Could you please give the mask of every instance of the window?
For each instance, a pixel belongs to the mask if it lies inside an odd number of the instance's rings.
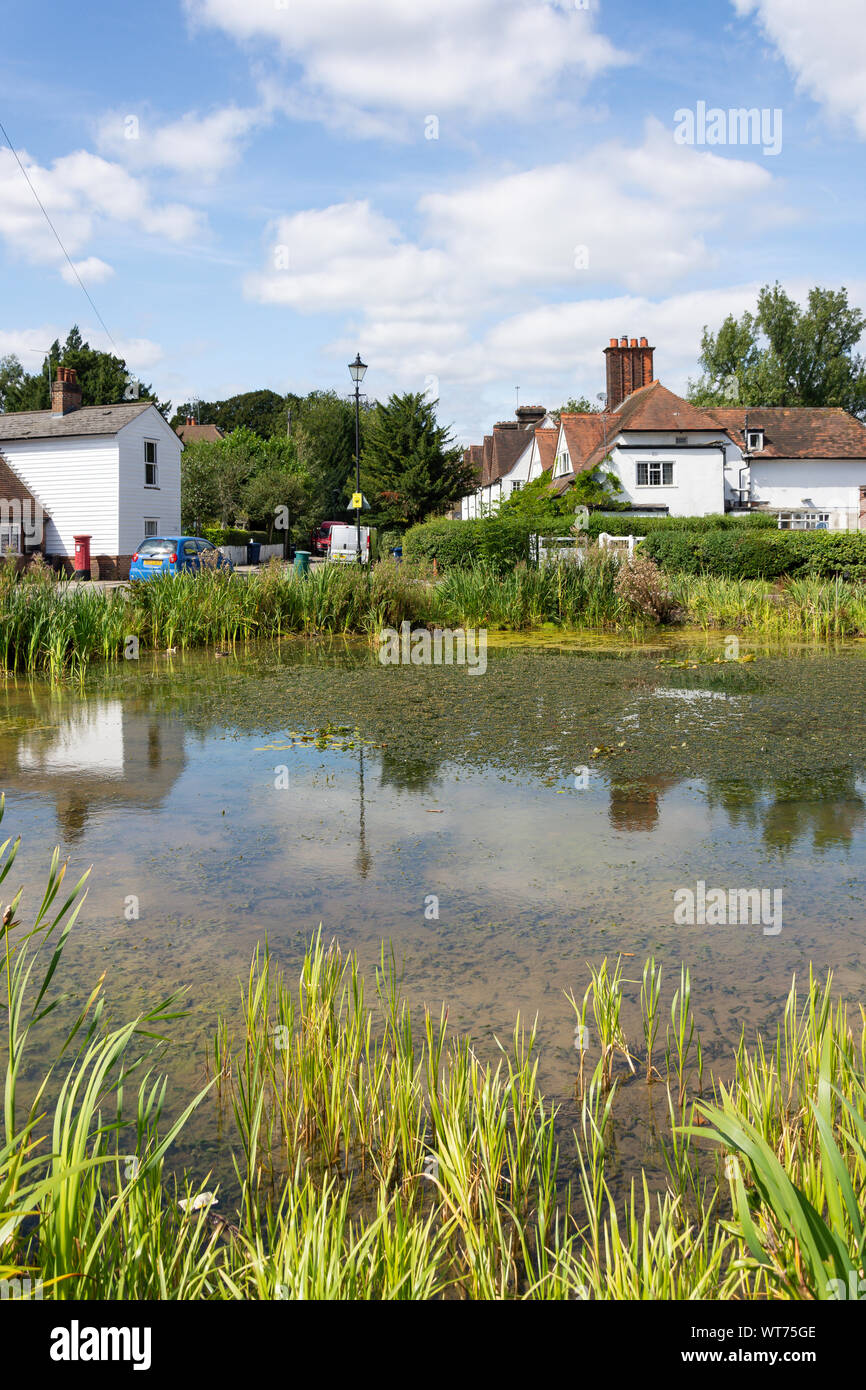
[[[195,556],[198,552],[198,548],[194,540],[186,540],[183,545],[183,554],[187,556]]]
[[[565,475],[570,472],[570,461],[567,453],[561,453],[556,460],[554,470],[554,476],[557,477]]]
[[[763,450],[764,446],[764,430],[748,430],[746,439],[748,452],[759,452]]]
[[[673,486],[673,462],[652,460],[648,461],[637,461],[636,466],[636,485],[656,487],[661,486]]]
[[[13,524],[4,524],[0,526],[0,553],[5,554],[20,554],[20,526]]]
[[[144,537],[148,538],[157,537],[159,528],[158,519],[150,518],[144,518]]]
[[[830,516],[829,512],[790,512],[779,514],[778,529],[808,530],[829,529]]]
[[[522,481],[513,481],[512,484],[512,493],[516,492],[520,490],[522,486]]]
[[[150,440],[144,440],[145,486],[152,487],[158,487],[157,442]]]

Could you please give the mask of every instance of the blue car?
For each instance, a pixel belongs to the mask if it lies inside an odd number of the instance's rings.
[[[182,572],[198,573],[203,567],[233,570],[231,562],[208,540],[192,536],[146,537],[132,558],[129,576],[131,580],[146,580],[162,574],[176,575]]]

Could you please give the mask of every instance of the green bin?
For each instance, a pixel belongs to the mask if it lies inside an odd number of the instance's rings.
[[[310,551],[296,550],[294,560],[294,570],[296,574],[301,575],[309,573],[310,567]]]

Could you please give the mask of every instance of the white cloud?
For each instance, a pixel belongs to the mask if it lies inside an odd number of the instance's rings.
[[[834,118],[851,121],[860,137],[866,137],[866,30],[861,0],[756,0],[732,0],[739,15],[755,14],[767,36],[778,49],[800,86]]]
[[[83,150],[56,159],[50,168],[42,167],[21,150],[18,154],[38,195],[71,256],[81,253],[96,232],[122,224],[173,242],[185,242],[200,231],[200,214],[183,204],[153,202],[147,185],[116,164]],[[15,252],[35,264],[65,264],[62,253],[10,150],[0,150],[0,235]]]
[[[102,116],[97,129],[98,147],[105,153],[135,168],[164,168],[191,178],[210,182],[237,162],[243,151],[246,138],[256,126],[267,121],[270,116],[262,109],[228,106],[201,116],[194,112],[187,113],[176,121],[159,124],[147,114],[116,111]]]
[[[643,296],[662,292],[719,264],[721,257],[712,244],[713,235],[726,231],[731,206],[739,207],[738,236],[748,235],[748,208],[761,208],[760,217],[783,216],[770,173],[761,165],[675,145],[670,132],[650,121],[643,144],[635,148],[609,144],[571,162],[549,165],[421,198],[417,210],[422,232],[413,240],[365,200],[286,216],[271,228],[265,267],[245,281],[246,296],[259,302],[285,305],[303,314],[345,313],[370,348],[427,362],[426,370],[439,371],[444,358],[469,339],[472,323],[483,316],[512,314],[517,304],[533,310],[544,295],[564,294],[575,300],[609,285]],[[577,249],[585,247],[588,265],[576,264]]]
[[[337,102],[349,124],[352,110],[426,113],[465,112],[474,117],[490,118],[499,114],[530,115],[539,102],[547,109],[553,84],[567,73],[570,82],[582,82],[627,59],[605,36],[597,32],[590,9],[578,9],[572,0],[437,0],[437,4],[409,3],[405,0],[327,0],[185,0],[191,22],[219,27],[239,41],[260,41],[301,66],[303,90],[316,99]]]
[[[92,256],[73,263],[74,270],[67,262],[61,265],[61,276],[68,284],[78,284],[77,276],[87,286],[98,284],[112,277],[115,273],[113,267],[98,257]]]

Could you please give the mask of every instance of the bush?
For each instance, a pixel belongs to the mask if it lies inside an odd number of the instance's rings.
[[[613,535],[647,535],[660,531],[685,531],[692,532],[757,530],[778,529],[775,515],[753,513],[746,516],[734,516],[724,513],[690,517],[660,516],[637,516],[626,513],[593,512],[590,516],[587,528],[588,534],[594,538],[603,532]]]
[[[702,533],[657,530],[641,544],[641,555],[652,559],[669,573],[706,574],[729,578],[774,580],[783,577],[841,578],[847,580],[866,581],[866,534],[854,532],[792,532],[749,528],[744,531],[718,530]]]
[[[672,597],[665,587],[663,574],[653,560],[639,556],[622,561],[615,582],[615,591],[635,613],[660,623],[670,621],[675,607]]]
[[[403,537],[403,553],[405,559],[437,561],[440,566],[466,568],[481,561],[502,574],[529,558],[529,537],[533,529],[527,521],[508,517],[492,516],[476,520],[441,520],[421,524],[409,529]]]
[[[201,530],[201,535],[215,545],[231,545],[235,546],[244,545],[251,539],[264,544],[268,543],[268,532],[263,530],[242,530],[215,525],[205,525]],[[280,532],[275,535],[275,540],[280,541],[284,533]]]

